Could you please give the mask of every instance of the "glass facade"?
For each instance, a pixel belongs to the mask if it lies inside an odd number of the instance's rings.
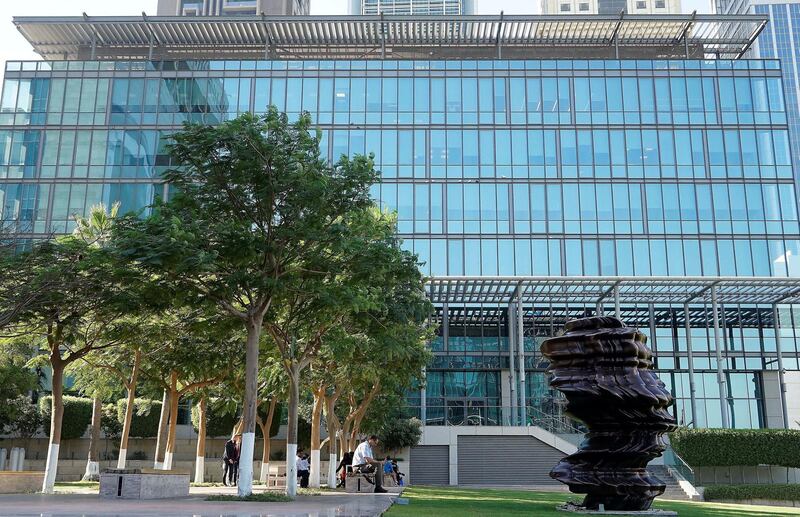
[[[474,14],[474,0],[351,0],[350,14],[371,15],[381,14],[396,15],[412,15],[416,14],[429,15],[463,15]]]
[[[770,21],[759,38],[756,51],[760,57],[780,59],[783,72],[783,79],[786,96],[786,105],[787,119],[790,129],[791,144],[795,165],[800,164],[800,85],[798,85],[798,73],[800,73],[800,3],[771,3],[752,5],[751,9],[758,14],[766,14],[770,15]]]
[[[140,210],[165,191],[158,178],[170,164],[162,138],[187,121],[217,123],[273,104],[293,117],[308,110],[323,132],[322,148],[332,161],[342,154],[373,152],[383,180],[372,193],[386,208],[397,211],[404,244],[420,256],[425,274],[437,276],[800,276],[800,225],[789,129],[779,62],[774,60],[540,60],[457,60],[449,61],[345,61],[9,62],[0,103],[0,217],[30,238],[71,231],[73,214],[85,213],[93,203],[122,201],[122,211]],[[507,422],[510,361],[507,308],[489,304],[444,306],[435,312],[440,328],[425,392],[413,395],[429,424],[495,424]],[[681,422],[718,426],[721,407],[709,307],[692,306],[692,347],[699,388],[696,416],[688,403],[686,338],[681,306],[622,306],[622,319],[648,332],[662,378],[678,398],[675,411]],[[764,381],[777,368],[771,308],[739,305],[722,307],[730,418],[736,427],[765,426]],[[594,313],[594,306],[525,307],[525,398],[533,413],[554,413],[561,406],[547,387],[538,345],[571,318]],[[799,369],[793,309],[782,307],[784,366]]]

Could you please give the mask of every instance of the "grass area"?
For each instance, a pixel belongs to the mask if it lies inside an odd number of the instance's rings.
[[[233,495],[213,495],[206,497],[205,501],[218,502],[260,502],[264,503],[285,502],[290,502],[293,500],[283,493],[271,492],[264,492],[260,493],[254,493],[249,496],[243,498]]]
[[[95,481],[76,481],[74,482],[56,482],[54,487],[69,488],[85,487],[94,488],[99,488],[99,482]]]
[[[409,505],[395,505],[386,513],[387,517],[416,517],[422,515],[434,515],[438,517],[491,516],[552,516],[564,517],[566,514],[555,509],[556,505],[571,500],[581,500],[580,496],[573,494],[515,490],[467,489],[436,487],[412,487],[403,492],[403,497],[409,499]],[[800,510],[776,507],[737,505],[715,503],[665,502],[656,502],[655,508],[677,511],[680,517],[773,517],[787,515],[800,515]]]

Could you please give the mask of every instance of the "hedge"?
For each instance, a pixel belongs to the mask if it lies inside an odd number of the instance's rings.
[[[238,421],[237,415],[230,413],[221,413],[217,410],[213,409],[213,404],[208,404],[206,411],[206,433],[207,437],[230,437],[234,427]],[[199,423],[199,410],[196,404],[192,406],[191,417],[192,426],[197,432]]]
[[[130,437],[141,438],[153,438],[157,436],[162,402],[157,400],[143,399],[134,399],[134,410],[131,423]],[[125,413],[127,406],[127,399],[121,399],[117,401],[117,421],[124,424]]]
[[[69,396],[63,396],[64,411],[62,422],[61,436],[62,440],[78,439],[83,436],[87,428],[91,423],[93,407],[92,399]],[[39,407],[41,412],[45,434],[50,437],[50,426],[51,416],[52,396],[48,395],[39,399]]]
[[[670,435],[670,442],[675,451],[691,466],[746,466],[771,465],[789,467],[800,467],[800,430],[772,429],[681,429]]]
[[[720,501],[724,500],[737,501],[759,499],[777,501],[800,501],[800,485],[796,484],[765,484],[761,485],[714,485],[706,487],[704,493],[704,499],[708,501]]]

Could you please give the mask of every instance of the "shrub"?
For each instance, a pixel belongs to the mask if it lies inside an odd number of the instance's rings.
[[[713,501],[727,500],[736,501],[758,499],[763,499],[777,501],[800,501],[800,485],[796,484],[764,484],[762,485],[716,485],[705,487],[704,500]]]
[[[230,437],[234,427],[238,421],[237,416],[231,412],[225,412],[224,409],[214,409],[214,403],[208,403],[206,413],[206,433],[207,437]],[[199,424],[199,411],[197,405],[192,405],[191,420],[194,430],[197,431]]]
[[[157,436],[162,402],[157,400],[143,399],[134,399],[134,410],[132,418],[130,436],[138,438],[152,438]],[[121,399],[117,401],[117,419],[119,423],[124,423],[125,412],[127,407],[127,399]]]
[[[104,434],[107,439],[117,440],[121,437],[122,429],[122,423],[120,423],[117,417],[117,409],[114,403],[111,403],[103,405],[101,423],[101,428]]]
[[[773,429],[743,430],[733,429],[681,429],[669,436],[671,443],[676,452],[691,466],[743,466],[772,465],[788,467],[800,467],[800,430]]]
[[[77,439],[82,437],[91,422],[93,406],[92,400],[88,398],[65,396],[63,398],[64,410],[61,433],[62,440]],[[50,437],[50,426],[51,416],[52,396],[48,395],[40,399],[39,406],[44,423],[43,427],[46,435]]]
[[[14,399],[7,401],[6,411],[14,417],[6,427],[8,433],[20,438],[32,438],[42,426],[42,417],[39,409],[37,405],[31,402],[30,396],[20,395]]]
[[[387,422],[381,429],[378,434],[380,441],[381,448],[385,451],[391,451],[395,453],[401,449],[414,446],[418,444],[422,435],[421,421],[415,418],[409,419],[398,419]]]

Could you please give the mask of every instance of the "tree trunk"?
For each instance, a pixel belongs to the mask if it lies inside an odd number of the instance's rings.
[[[52,377],[52,395],[50,437],[47,458],[45,468],[45,474],[42,489],[42,493],[52,494],[57,473],[58,458],[61,436],[61,432],[64,408],[63,407],[63,375],[65,366],[61,359],[60,354],[57,347],[51,355]]]
[[[171,377],[170,394],[170,414],[168,435],[165,455],[164,460],[163,470],[172,470],[173,466],[173,459],[175,450],[175,446],[177,422],[178,405],[180,397],[177,390],[177,373],[173,372]]]
[[[277,404],[277,397],[272,397],[267,417],[264,424],[261,428],[264,441],[262,457],[262,462],[260,476],[260,482],[268,485],[269,475],[270,460],[271,448],[271,440],[270,431]]]
[[[289,388],[288,411],[287,434],[286,467],[286,494],[290,497],[295,498],[297,491],[297,470],[296,465],[297,461],[298,435],[298,416],[299,394],[299,365],[293,363],[290,368],[289,375]]]
[[[338,430],[338,421],[335,414],[335,405],[337,397],[324,398],[325,404],[325,408],[327,427],[329,438],[329,458],[328,481],[328,488],[336,488],[336,469],[338,462],[336,451],[336,438]]]
[[[125,419],[122,423],[122,436],[119,443],[119,457],[117,460],[117,469],[124,469],[125,465],[128,461],[128,438],[131,433],[131,423],[133,420],[133,407],[136,400],[136,383],[139,377],[139,364],[142,359],[142,350],[136,350],[136,353],[133,357],[133,369],[130,380],[128,382],[128,404],[125,408]],[[163,405],[162,407],[162,415],[163,413]]]
[[[101,427],[102,409],[102,399],[98,396],[93,396],[93,408],[91,424],[91,430],[88,457],[86,469],[82,479],[84,481],[99,481],[99,447]]]
[[[206,444],[206,425],[207,403],[206,397],[203,397],[198,404],[198,432],[196,456],[195,474],[194,481],[196,483],[204,483],[204,474],[205,468],[204,464]]]
[[[256,417],[258,394],[258,369],[259,343],[263,320],[263,314],[257,317],[251,316],[247,323],[247,332],[245,374],[245,389],[243,409],[243,432],[240,451],[240,456],[238,486],[238,494],[240,498],[252,495],[254,449]]]
[[[309,488],[320,488],[321,468],[320,464],[321,434],[321,419],[323,407],[323,400],[324,390],[315,390],[314,395],[314,401],[312,413],[311,430],[311,466],[309,484]]]
[[[164,460],[168,427],[168,421],[170,413],[171,402],[169,390],[165,389],[162,399],[162,404],[160,416],[158,432],[156,444],[156,449],[154,457],[154,469],[162,469]]]

